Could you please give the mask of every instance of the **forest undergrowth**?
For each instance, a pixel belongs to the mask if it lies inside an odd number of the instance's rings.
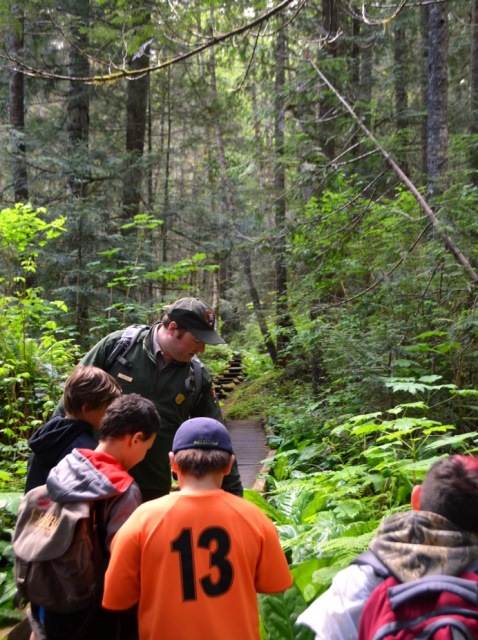
[[[456,425],[440,420],[439,416],[456,416],[471,408],[478,394],[475,390],[460,390],[435,375],[382,379],[382,387],[397,403],[383,410],[352,415],[339,395],[324,391],[321,397],[313,399],[309,385],[289,378],[286,371],[273,371],[254,380],[250,379],[237,390],[226,411],[228,417],[243,418],[260,415],[266,423],[269,445],[274,451],[266,481],[266,494],[246,490],[246,497],[257,505],[275,522],[294,577],[294,587],[286,594],[260,597],[264,638],[312,638],[308,630],[294,624],[299,613],[329,586],[335,574],[367,548],[382,518],[395,512],[408,509],[413,486],[420,483],[430,465],[439,458],[451,453],[477,453],[475,431],[459,429]]]
[[[384,393],[389,392],[398,402],[382,410],[352,414],[343,398],[324,389],[319,397],[314,397],[309,383],[299,381],[284,370],[271,367],[255,352],[243,356],[248,377],[233,393],[223,408],[227,418],[261,417],[267,429],[269,445],[274,451],[263,494],[247,489],[245,497],[259,506],[275,523],[294,578],[294,586],[285,594],[260,597],[261,621],[263,638],[311,638],[309,630],[293,624],[300,612],[329,586],[334,575],[367,547],[381,519],[390,513],[407,509],[413,485],[420,482],[431,463],[438,458],[452,452],[476,453],[475,432],[457,429],[454,424],[437,419],[437,414],[458,416],[465,406],[472,407],[478,391],[457,389],[455,385],[446,383],[437,374],[416,378],[388,378],[381,381]],[[22,490],[27,458],[26,437],[40,420],[39,416],[29,422],[29,429],[13,429],[14,417],[24,410],[26,400],[12,397],[12,426],[2,429],[0,481],[2,489],[0,497],[1,527],[0,622],[5,625],[13,623],[22,615],[12,607],[13,592],[11,533]],[[27,377],[46,414],[59,395],[59,389],[48,396],[46,380],[39,377],[35,384]],[[223,347],[209,357],[208,365],[213,371],[221,368],[231,353],[229,347]],[[1,388],[25,386],[23,377],[17,377]]]
[[[453,452],[475,453],[476,397],[476,323],[474,306],[468,309],[427,304],[424,313],[412,313],[404,304],[373,304],[362,302],[318,315],[303,313],[303,294],[297,291],[295,329],[281,355],[281,362],[273,366],[256,325],[244,311],[243,330],[235,333],[229,344],[209,349],[202,358],[214,377],[224,368],[234,352],[241,352],[247,377],[224,405],[226,418],[262,418],[273,452],[263,494],[248,490],[245,497],[255,503],[275,522],[294,577],[294,586],[284,594],[259,597],[263,640],[310,639],[310,631],[294,624],[299,613],[329,585],[335,573],[366,548],[383,516],[407,508],[413,484],[419,483],[433,460]],[[0,625],[14,624],[23,615],[13,607],[13,559],[11,536],[23,487],[28,455],[27,438],[49,418],[61,394],[62,384],[85,350],[77,331],[68,322],[66,303],[46,295],[34,279],[43,247],[63,233],[64,219],[46,220],[29,206],[3,210],[0,220],[1,257],[5,275],[0,281]],[[160,309],[152,306],[146,314],[144,304],[133,304],[129,295],[137,285],[136,275],[126,283],[127,300],[105,309],[104,315],[96,318],[88,341],[127,324],[131,316],[148,322]],[[181,280],[193,265],[172,265],[168,276]],[[195,294],[196,289],[180,289]]]

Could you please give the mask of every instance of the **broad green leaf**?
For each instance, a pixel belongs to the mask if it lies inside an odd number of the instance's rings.
[[[257,506],[269,517],[275,522],[280,523],[284,523],[286,520],[281,512],[277,509],[276,509],[256,491],[249,489],[244,489],[244,498],[253,503]]]
[[[325,558],[313,558],[303,562],[296,566],[291,568],[291,572],[293,576],[295,584],[301,591],[305,601],[309,603],[313,600],[323,591],[328,587],[325,584],[321,590],[313,581],[313,575],[317,572],[319,568],[326,565],[329,559]]]
[[[262,594],[258,596],[259,609],[262,623],[266,632],[266,640],[313,640],[314,636],[313,632],[305,626],[295,624],[297,618],[307,605],[298,587],[295,584],[283,593],[277,594]]]
[[[16,515],[18,511],[19,504],[23,496],[23,492],[0,492],[0,509],[5,510],[12,515]],[[8,479],[11,477],[7,473]]]
[[[382,430],[382,425],[375,423],[370,423],[368,424],[362,425],[352,428],[351,431],[354,435],[359,436],[367,435],[372,434],[376,432],[380,433]]]
[[[476,439],[476,433],[470,432],[472,433],[459,434],[453,435],[435,440],[425,445],[424,449],[427,451],[434,451],[434,450],[446,447],[452,447],[456,445],[471,439],[472,440]]]
[[[451,390],[451,394],[464,397],[469,396],[478,396],[478,390],[474,389],[458,389],[454,388],[456,389]]]
[[[408,403],[395,406],[391,409],[387,410],[387,413],[394,415],[398,415],[408,409],[414,409],[427,410],[429,407],[425,402],[421,401],[415,401],[417,402]]]
[[[442,376],[438,375],[430,375],[426,376],[420,376],[419,381],[427,384],[431,384],[442,378]]]
[[[436,330],[432,330],[430,331],[424,332],[416,336],[415,335],[415,339],[422,340],[426,338],[433,337],[439,337],[446,336],[448,332],[444,331]]]

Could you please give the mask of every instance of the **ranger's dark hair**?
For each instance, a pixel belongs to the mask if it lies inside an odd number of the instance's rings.
[[[462,530],[478,533],[478,459],[471,456],[452,455],[434,463],[426,475],[422,485],[420,499],[420,509],[438,514],[449,520]]]
[[[162,317],[161,322],[161,324],[166,328],[167,328],[173,320],[171,320],[166,311]],[[182,335],[187,331],[184,327],[175,321],[173,322],[176,322],[177,327],[176,327],[179,334]]]
[[[113,400],[121,395],[122,391],[120,386],[116,380],[109,374],[103,370],[95,366],[90,366],[78,365],[67,379],[65,383],[63,394],[63,402],[65,413],[74,417],[78,415],[82,409],[86,406],[90,409],[97,409],[109,405]]]
[[[201,478],[209,473],[216,472],[221,472],[226,470],[230,462],[231,454],[225,451],[217,449],[185,449],[174,453],[175,461],[181,473],[195,476],[197,478]]]
[[[135,393],[131,393],[119,397],[112,402],[108,407],[101,421],[99,433],[100,440],[105,440],[109,438],[117,438],[127,435],[142,432],[144,441],[148,439],[159,431],[160,425],[160,418],[153,402]]]

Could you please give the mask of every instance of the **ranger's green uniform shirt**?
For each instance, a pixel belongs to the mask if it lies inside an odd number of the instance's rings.
[[[206,368],[202,368],[202,391],[195,404],[193,390],[186,390],[186,379],[192,375],[190,362],[184,363],[173,361],[163,365],[155,356],[153,337],[160,323],[156,323],[150,328],[144,331],[126,355],[126,359],[132,366],[129,368],[116,361],[108,371],[117,380],[125,394],[137,393],[150,400],[155,404],[161,419],[160,429],[153,445],[146,455],[145,459],[130,470],[144,495],[148,499],[168,494],[171,488],[171,475],[169,457],[175,433],[181,423],[190,418],[203,416],[214,418],[224,423],[221,411],[212,388],[211,378]],[[108,357],[123,331],[117,331],[105,337],[90,350],[81,361],[83,365],[93,365],[103,369]],[[223,479],[223,489],[237,495],[242,495],[243,489],[237,465],[235,462],[231,473]]]

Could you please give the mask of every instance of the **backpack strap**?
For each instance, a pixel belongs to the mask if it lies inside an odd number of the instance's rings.
[[[449,575],[428,575],[416,580],[394,586],[389,589],[389,597],[392,609],[394,610],[410,600],[422,596],[426,596],[430,594],[444,591],[452,593],[466,600],[474,605],[478,605],[478,582],[473,581],[458,577]]]
[[[109,557],[106,547],[105,500],[97,500],[90,503],[90,519],[89,526],[93,547],[94,568],[95,574],[94,578],[96,587],[94,599],[82,623],[75,634],[72,640],[84,640],[94,629],[98,614],[101,610],[101,604],[104,585],[104,579]]]
[[[197,356],[193,356],[190,363],[190,375],[186,379],[185,386],[188,391],[193,391],[193,396],[194,404],[197,403],[202,394],[203,369],[204,365]]]
[[[129,369],[132,369],[132,364],[124,358],[137,341],[143,331],[150,328],[148,325],[140,324],[133,324],[126,328],[114,347],[107,359],[104,366],[104,371],[109,371],[116,361],[120,362],[124,366]]]
[[[384,579],[385,579],[394,575],[390,570],[378,557],[375,553],[370,550],[367,550],[361,554],[354,560],[352,564],[371,566],[374,571],[376,575]]]
[[[475,637],[470,629],[462,621],[451,616],[447,617],[445,616],[440,619],[433,622],[417,637],[417,640],[433,640],[435,637],[435,633],[445,626],[448,626],[453,640],[475,640]]]

